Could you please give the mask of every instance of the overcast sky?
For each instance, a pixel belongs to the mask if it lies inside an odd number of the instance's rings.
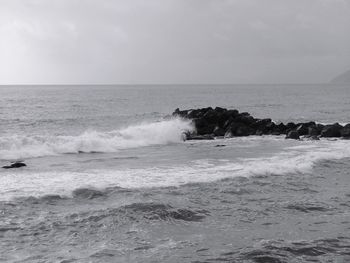
[[[0,84],[11,84],[118,83],[311,83],[327,82],[336,75],[350,68],[350,0],[0,0]]]

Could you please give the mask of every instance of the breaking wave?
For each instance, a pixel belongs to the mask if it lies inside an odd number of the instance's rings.
[[[7,160],[23,158],[30,158],[63,154],[72,153],[76,153],[115,152],[121,149],[135,148],[144,146],[157,145],[180,142],[182,138],[183,131],[193,129],[190,122],[178,119],[171,119],[158,122],[140,124],[121,129],[108,132],[87,131],[77,136],[20,136],[16,135],[5,137],[0,137],[0,159]]]
[[[26,172],[26,177],[19,173],[11,172],[4,173],[0,182],[0,200],[9,200],[16,197],[29,196],[59,195],[61,196],[92,199],[104,196],[104,189],[114,187],[125,189],[131,189],[155,187],[164,187],[179,186],[187,184],[212,182],[228,178],[258,176],[299,174],[312,173],[313,167],[323,161],[330,160],[337,160],[350,157],[350,141],[345,140],[331,141],[326,140],[315,143],[310,143],[289,147],[284,147],[282,151],[277,152],[268,157],[244,158],[237,158],[230,160],[223,159],[217,160],[207,159],[195,160],[179,165],[156,167],[121,169],[96,169],[79,172],[73,171]],[[304,209],[296,207],[288,207],[292,209]]]

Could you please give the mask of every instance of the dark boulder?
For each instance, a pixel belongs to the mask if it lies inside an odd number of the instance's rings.
[[[320,135],[320,130],[316,128],[316,126],[314,127],[310,127],[309,126],[307,135],[311,137],[314,136],[314,137]]]
[[[226,131],[225,137],[241,136],[247,136],[255,134],[255,130],[252,128],[243,123],[239,123],[236,122],[232,123],[231,124]]]
[[[225,122],[223,126],[222,126],[226,131],[228,129],[230,125],[234,122],[234,118],[230,116]]]
[[[255,134],[253,135],[261,136],[265,134],[263,130],[259,129],[257,129],[256,131],[255,129]]]
[[[309,128],[316,127],[316,123],[314,122],[311,122],[307,123],[299,123],[296,129],[301,137],[303,135],[308,135],[309,133]]]
[[[244,124],[234,122],[232,123],[228,126],[226,130],[225,137],[231,137],[235,136],[236,130],[242,125]]]
[[[2,168],[7,169],[18,168],[27,166],[25,163],[21,162],[16,162],[12,163],[13,164],[7,166],[3,166]]]
[[[287,130],[288,131],[289,131],[293,130],[297,128],[297,124],[293,123],[294,122],[289,122],[289,124],[288,122],[286,126]]]
[[[218,127],[216,127],[213,132],[214,135],[217,136],[224,136],[226,132],[225,129]]]
[[[269,133],[272,135],[279,136],[277,135],[285,134],[282,132],[277,128],[273,128],[273,130]]]
[[[243,126],[238,127],[235,133],[235,136],[247,136],[254,135],[256,131],[250,127],[245,125],[241,125]]]
[[[281,133],[282,134],[286,134],[287,130],[287,126],[285,124],[281,123],[279,123],[275,128],[279,130]]]
[[[181,117],[183,118],[187,118],[188,116],[188,112],[190,111],[186,110],[180,111],[180,110],[178,107],[173,113],[172,115],[175,116]]]
[[[227,121],[229,117],[226,114],[226,112],[220,112],[222,111],[218,112],[217,119],[217,124],[220,128],[224,128]],[[232,119],[233,121],[233,118]]]
[[[286,139],[294,139],[299,140],[300,138],[299,133],[295,130],[291,130],[293,131],[289,131],[286,136]]]
[[[317,124],[316,125],[316,129],[318,130],[319,134],[320,134],[323,129],[325,126],[325,125],[319,123]]]
[[[267,134],[271,134],[275,131],[273,130],[277,130],[274,128],[276,128],[276,124],[273,122],[271,122],[266,125],[267,132],[268,130]]]
[[[276,124],[272,122],[271,127],[271,129],[270,134],[273,135],[277,135],[286,134],[287,132],[287,128],[285,124],[281,123],[277,125]]]
[[[198,118],[193,120],[193,123],[196,129],[198,135],[212,134],[216,126],[216,125],[208,123],[205,119],[201,118]]]
[[[215,110],[211,109],[207,111],[206,111],[203,116],[203,120],[204,119],[210,124],[217,124],[218,122],[219,112],[218,114]]]
[[[255,133],[255,135],[260,136],[264,135],[264,134],[263,130],[257,129]]]
[[[241,113],[237,116],[235,118],[235,122],[239,122],[249,126],[256,122],[256,118],[255,120],[252,116],[251,117],[249,113],[245,112]]]
[[[176,108],[172,115],[174,116],[178,115],[182,115],[181,114],[182,110],[181,112],[179,108]]]
[[[235,118],[239,115],[239,111],[235,109],[231,110],[227,110],[225,113],[225,114],[227,117],[228,118],[230,117]]]
[[[187,115],[187,118],[193,119],[196,118],[202,118],[206,111],[204,110],[206,109],[197,109],[193,110],[193,109],[189,111]]]
[[[253,126],[257,128],[266,126],[268,124],[272,122],[273,121],[269,118],[265,118],[267,119],[256,119],[253,125]]]
[[[227,109],[219,107],[216,107],[214,110],[218,113],[222,113],[227,112]]]
[[[174,116],[191,119],[202,118],[208,111],[212,111],[214,110],[210,107],[207,108],[197,109],[184,110],[182,111],[178,108],[174,111],[172,115]]]
[[[341,136],[344,138],[350,139],[350,124],[345,125],[344,127],[341,131]]]
[[[327,125],[322,129],[321,133],[321,137],[341,137],[341,131],[343,128],[339,123],[336,123],[331,125]]]
[[[258,135],[262,135],[267,134],[271,131],[271,127],[272,121],[271,119],[257,119],[251,126],[255,128],[256,130],[255,134]]]

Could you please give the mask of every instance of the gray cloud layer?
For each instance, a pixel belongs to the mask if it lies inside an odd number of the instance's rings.
[[[0,84],[61,83],[239,83],[320,82],[327,81],[340,72],[350,68],[350,0],[169,0],[0,0]]]

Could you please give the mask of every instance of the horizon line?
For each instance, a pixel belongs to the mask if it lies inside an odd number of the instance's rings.
[[[56,84],[52,83],[38,84],[0,84],[0,86],[187,86],[191,85],[200,86],[205,86],[216,85],[220,86],[237,85],[323,85],[330,84],[339,85],[344,83],[319,82],[308,82],[304,83],[300,82],[286,83],[281,82],[279,83],[259,83],[253,82],[255,83],[88,83],[72,83]]]

